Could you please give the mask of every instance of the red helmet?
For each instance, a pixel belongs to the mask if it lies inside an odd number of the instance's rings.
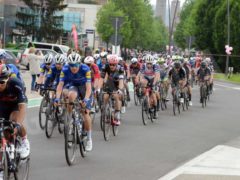
[[[1,64],[0,67],[0,79],[4,79],[8,78],[10,73],[8,68],[5,64]]]
[[[109,54],[108,59],[109,64],[118,64],[118,56],[116,55],[110,55]]]

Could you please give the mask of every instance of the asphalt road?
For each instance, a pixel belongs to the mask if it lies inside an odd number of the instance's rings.
[[[199,100],[198,88],[194,90],[193,101],[193,108],[174,117],[172,111],[172,105],[169,101],[167,111],[161,112],[159,120],[155,123],[150,123],[146,126],[143,126],[141,118],[141,107],[133,105],[133,100],[127,109],[127,113],[123,115],[123,121],[117,137],[111,137],[110,142],[105,142],[99,125],[99,121],[95,121],[93,133],[93,151],[86,156],[83,160],[78,152],[78,160],[74,166],[69,167],[66,162],[64,152],[64,138],[55,130],[52,139],[47,139],[44,132],[40,130],[38,123],[38,108],[34,108],[28,109],[27,121],[28,135],[31,142],[31,159],[30,180],[80,180],[155,180],[187,161],[208,150],[219,144],[224,144],[240,136],[239,104],[240,100],[240,86],[218,82],[217,81],[214,93],[211,97],[206,109],[202,109]]]

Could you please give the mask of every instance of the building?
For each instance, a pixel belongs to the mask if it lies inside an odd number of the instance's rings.
[[[171,5],[171,27],[172,25],[172,24],[175,12],[176,10],[176,13],[173,27],[173,31],[175,31],[177,25],[180,21],[180,10],[181,12],[180,5],[180,0],[172,0]]]
[[[163,22],[166,27],[169,27],[169,10],[168,6],[169,8],[168,4],[169,0],[156,0],[155,15],[155,17],[159,17],[161,18]]]

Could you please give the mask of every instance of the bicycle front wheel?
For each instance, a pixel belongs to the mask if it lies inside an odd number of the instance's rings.
[[[49,107],[46,113],[46,118],[45,133],[47,138],[51,138],[51,137],[53,133],[53,131],[57,123],[56,119],[55,118],[55,114],[53,110],[52,112],[50,107]]]
[[[45,97],[43,97],[43,98],[40,105],[39,112],[39,124],[41,129],[43,130],[45,128],[46,122],[46,117],[45,112],[46,114],[47,101]]]
[[[149,104],[148,97],[144,97],[144,98],[142,102],[142,120],[144,125],[147,125],[147,122],[150,116],[149,109]]]
[[[18,171],[14,172],[14,175],[15,179],[20,180],[28,180],[29,176],[30,162],[30,158],[28,157],[27,159],[19,160],[18,164],[17,165],[17,170]]]
[[[103,112],[104,112],[103,115],[102,119],[103,123],[102,126],[103,124],[103,133],[105,141],[108,141],[110,136],[111,120],[111,115],[110,108],[109,104],[107,104],[104,109]]]
[[[8,169],[8,159],[7,154],[5,150],[3,150],[0,154],[1,161],[0,168],[1,169],[3,178],[1,179],[6,180],[8,180],[10,178],[9,174],[10,176]]]
[[[75,161],[75,158],[77,146],[77,134],[76,127],[74,122],[74,118],[73,120],[72,115],[68,115],[67,120],[67,124],[65,128],[66,133],[65,138],[65,155],[67,163],[70,167]]]

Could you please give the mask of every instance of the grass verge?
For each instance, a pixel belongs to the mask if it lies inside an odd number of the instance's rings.
[[[222,80],[235,83],[239,83],[240,85],[240,74],[234,74],[229,78],[224,75],[226,74],[220,73],[215,73],[214,76],[215,79]]]

